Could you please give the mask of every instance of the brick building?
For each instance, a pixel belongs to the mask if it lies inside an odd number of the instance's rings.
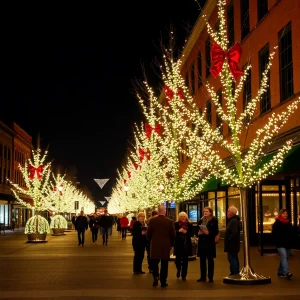
[[[21,173],[18,168],[19,163],[24,166],[26,160],[31,156],[32,144],[32,137],[25,132],[21,127],[14,123],[10,126],[8,126],[4,123],[0,121],[0,221],[1,227],[10,228],[12,215],[16,218],[16,226],[23,226],[31,215],[31,211],[17,204],[11,190],[8,179],[21,186],[25,186]]]
[[[242,111],[245,102],[255,96],[259,88],[261,75],[265,68],[269,54],[277,47],[270,74],[270,82],[268,90],[264,95],[259,106],[256,111],[255,118],[246,138],[246,147],[252,139],[257,129],[262,127],[266,122],[270,114],[279,112],[286,108],[300,93],[300,2],[288,0],[227,0],[226,13],[229,44],[236,42],[240,43],[243,51],[240,63],[242,69],[250,60],[252,67],[237,104],[238,113]],[[297,145],[300,141],[300,121],[299,110],[290,117],[269,152],[274,152],[283,142],[292,137],[295,145],[277,174],[261,182],[260,187],[256,186],[249,191],[250,203],[249,209],[250,231],[250,244],[260,243],[262,251],[272,244],[270,232],[274,218],[281,207],[289,209],[293,224],[297,226],[300,215],[300,149]],[[213,85],[216,91],[221,90],[221,84],[218,78],[214,79],[210,73],[210,50],[211,40],[207,33],[205,21],[201,16],[205,14],[213,28],[218,27],[217,12],[217,0],[208,0],[194,27],[185,47],[182,59],[182,73],[196,102],[202,111],[206,107],[208,121],[214,126],[219,126],[221,121],[217,117],[214,105],[210,100],[204,84],[208,81]],[[216,216],[219,220],[220,230],[224,232],[226,225],[226,212],[229,205],[236,205],[239,209],[239,192],[236,188],[224,186],[217,180],[212,180],[206,186],[203,192],[195,198],[183,203],[180,209],[185,210],[191,215],[200,217],[203,207],[207,205],[213,207]],[[227,126],[223,124],[223,136],[230,136]],[[189,162],[186,158],[182,156],[182,167]]]

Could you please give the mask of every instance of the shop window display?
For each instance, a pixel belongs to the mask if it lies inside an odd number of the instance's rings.
[[[280,208],[279,191],[279,186],[277,185],[272,186],[271,184],[266,186],[262,186],[262,214],[263,218],[262,223],[263,221],[263,233],[272,233],[272,226],[275,221],[276,217],[278,217]],[[259,221],[259,200],[256,192],[256,210],[257,214],[256,223],[256,229],[259,233],[259,227],[258,229],[259,224],[258,219]],[[283,186],[281,187],[282,193],[282,207],[285,208],[286,206],[286,202],[285,187]]]
[[[225,231],[226,229],[226,193],[223,191],[218,191],[217,194],[217,215],[219,230],[221,231]]]
[[[235,206],[238,210],[237,214],[241,216],[240,201],[240,196],[239,189],[234,187],[229,187],[228,190],[228,207],[233,206]]]

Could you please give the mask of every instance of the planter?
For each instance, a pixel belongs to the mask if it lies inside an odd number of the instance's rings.
[[[52,229],[53,233],[52,236],[58,236],[65,235],[64,230],[65,232],[65,228],[54,228]]]
[[[46,237],[47,237],[47,233],[43,234],[36,233],[38,234],[28,234],[28,239],[27,243],[43,243],[47,242]]]

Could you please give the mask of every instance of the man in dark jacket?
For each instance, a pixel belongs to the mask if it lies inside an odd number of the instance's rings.
[[[102,233],[103,244],[107,245],[108,239],[108,232],[109,230],[112,226],[112,219],[110,215],[109,216],[107,209],[106,211],[105,209],[104,214],[100,219],[100,225]]]
[[[82,245],[83,248],[84,244],[85,232],[88,228],[88,221],[83,211],[81,211],[79,216],[76,218],[75,225],[75,230],[77,230],[78,234],[78,246]]]
[[[230,275],[240,274],[239,273],[239,261],[238,254],[240,250],[240,218],[237,214],[237,208],[231,205],[228,209],[227,213],[228,223],[226,230],[224,244],[224,252],[227,252],[228,256],[228,260],[230,265]]]
[[[168,273],[168,262],[170,258],[170,252],[174,244],[175,232],[174,228],[173,221],[165,216],[166,211],[164,206],[160,205],[158,209],[158,216],[150,220],[149,225],[147,232],[147,236],[150,241],[150,258],[152,262],[154,282],[153,280],[153,286],[158,286],[158,279],[160,279],[161,287],[167,287],[168,285],[166,281]],[[159,267],[158,269],[159,262],[161,262],[160,277],[159,276]]]

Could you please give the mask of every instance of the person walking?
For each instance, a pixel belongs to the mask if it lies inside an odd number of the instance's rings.
[[[89,226],[90,227],[92,234],[92,242],[95,243],[97,242],[98,232],[98,231],[100,227],[100,223],[98,217],[96,213],[95,212],[91,218],[90,217]]]
[[[279,277],[284,277],[289,280],[294,275],[290,272],[288,264],[288,259],[291,253],[291,249],[296,241],[296,234],[294,229],[288,217],[288,213],[286,209],[281,209],[278,216],[275,221],[272,227],[272,235],[278,252],[280,256],[280,261],[277,273]]]
[[[228,261],[230,265],[230,275],[234,275],[239,274],[239,261],[238,254],[240,250],[240,218],[237,214],[237,208],[234,206],[230,206],[228,209],[227,213],[228,223],[226,229],[224,243],[224,252],[227,252],[228,260]]]
[[[99,224],[101,228],[102,234],[103,245],[107,245],[108,244],[108,240],[109,230],[112,226],[112,219],[110,215],[109,215],[107,210],[105,208],[104,212],[104,216],[103,214],[100,220]]]
[[[153,269],[152,262],[150,256],[150,242],[148,238],[147,237],[146,243],[146,247],[147,257],[148,267],[149,273],[153,273]],[[158,212],[155,210],[151,212],[151,216],[148,221],[147,219],[146,221],[145,221],[147,225],[148,226],[151,219],[152,219],[158,216]]]
[[[161,287],[168,287],[167,281],[168,271],[168,264],[170,257],[170,252],[174,246],[175,232],[173,223],[170,219],[165,216],[166,212],[164,205],[160,205],[158,208],[158,216],[150,220],[147,232],[147,236],[150,241],[150,258],[152,262],[153,270],[153,277],[154,279],[153,286],[157,286],[160,279]],[[159,271],[159,262],[161,263],[160,273]]]
[[[16,218],[13,216],[12,215],[11,222],[11,230],[14,231],[16,222]]]
[[[120,220],[121,230],[122,236],[122,240],[126,240],[127,231],[129,222],[128,218],[125,215],[125,213]]]
[[[85,238],[85,232],[88,228],[88,222],[87,218],[84,214],[84,211],[81,211],[79,215],[76,219],[75,226],[75,230],[77,230],[78,236],[78,246],[82,245],[82,247],[84,246]]]
[[[178,216],[178,220],[174,224],[176,235],[175,237],[174,254],[176,256],[175,260],[175,264],[177,269],[176,277],[178,278],[182,277],[182,280],[186,280],[187,273],[188,269],[188,257],[192,255],[192,244],[191,237],[193,236],[194,232],[192,224],[189,221],[187,214],[184,212],[180,212]]]
[[[147,226],[145,222],[145,215],[143,212],[139,212],[137,218],[132,227],[132,244],[134,252],[133,269],[134,274],[145,274],[145,273],[142,269],[142,264],[143,262],[146,245],[147,238],[146,235],[147,230]]]
[[[197,280],[197,282],[203,282],[207,280],[207,276],[211,283],[213,282],[214,272],[214,258],[216,258],[216,244],[219,240],[218,220],[213,216],[213,209],[210,207],[205,207],[203,211],[204,216],[198,222],[197,234],[198,236],[198,257],[200,257],[200,279]]]

